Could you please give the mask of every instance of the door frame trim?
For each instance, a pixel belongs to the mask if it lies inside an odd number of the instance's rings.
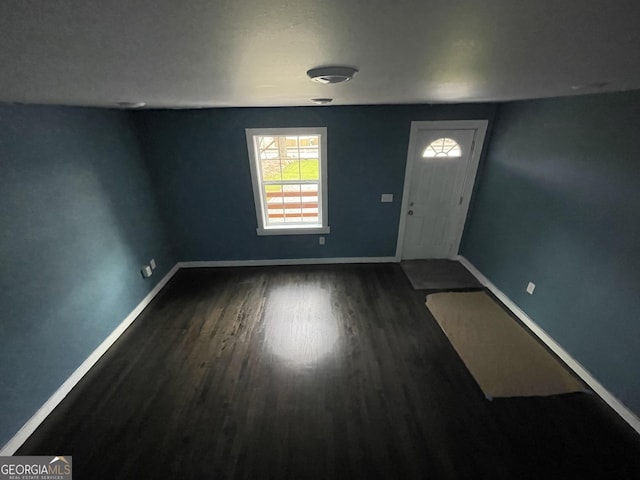
[[[402,251],[405,234],[406,222],[406,217],[405,213],[407,209],[410,186],[416,157],[415,144],[418,132],[422,130],[468,129],[475,130],[474,142],[467,170],[465,174],[461,219],[455,227],[453,239],[453,245],[447,258],[455,258],[458,253],[467,216],[476,176],[489,122],[487,119],[477,120],[431,121],[412,121],[408,148],[403,191],[400,214],[396,252],[396,257],[402,260]]]

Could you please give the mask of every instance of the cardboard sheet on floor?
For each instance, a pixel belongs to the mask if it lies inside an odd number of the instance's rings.
[[[437,293],[428,295],[426,305],[487,397],[540,396],[585,391],[585,387],[574,375],[498,304],[484,292],[466,292],[464,293]]]

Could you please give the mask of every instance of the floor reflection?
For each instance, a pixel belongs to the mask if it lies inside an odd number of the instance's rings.
[[[338,329],[338,324],[331,307],[331,296],[329,291],[317,285],[304,285],[282,287],[272,291],[267,300],[264,317],[265,327],[265,342],[269,350],[278,358],[290,366],[309,366],[329,356],[337,347],[339,334]]]

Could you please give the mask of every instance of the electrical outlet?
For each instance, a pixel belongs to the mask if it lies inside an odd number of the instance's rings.
[[[319,238],[319,244],[321,245],[325,245],[325,238],[326,237],[322,236],[320,237]]]
[[[149,267],[150,266],[152,270],[155,270],[157,265],[156,266],[156,262],[155,259],[151,259],[149,263]]]
[[[149,278],[152,274],[152,270],[150,266],[148,265],[146,265],[141,268],[141,273],[144,279]]]
[[[381,197],[381,203],[389,203],[393,202],[393,194],[382,194]]]
[[[529,282],[526,288],[527,293],[531,295],[533,295],[536,286],[533,282]]]

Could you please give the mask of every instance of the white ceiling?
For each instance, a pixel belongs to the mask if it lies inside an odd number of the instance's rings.
[[[118,102],[141,101],[156,107],[255,106],[309,105],[312,97],[334,97],[334,104],[451,103],[521,99],[640,88],[640,0],[168,0],[0,0],[0,101],[111,106]],[[336,64],[357,67],[361,73],[351,82],[334,86],[314,84],[304,74],[309,68]],[[572,88],[606,81],[603,87]]]

